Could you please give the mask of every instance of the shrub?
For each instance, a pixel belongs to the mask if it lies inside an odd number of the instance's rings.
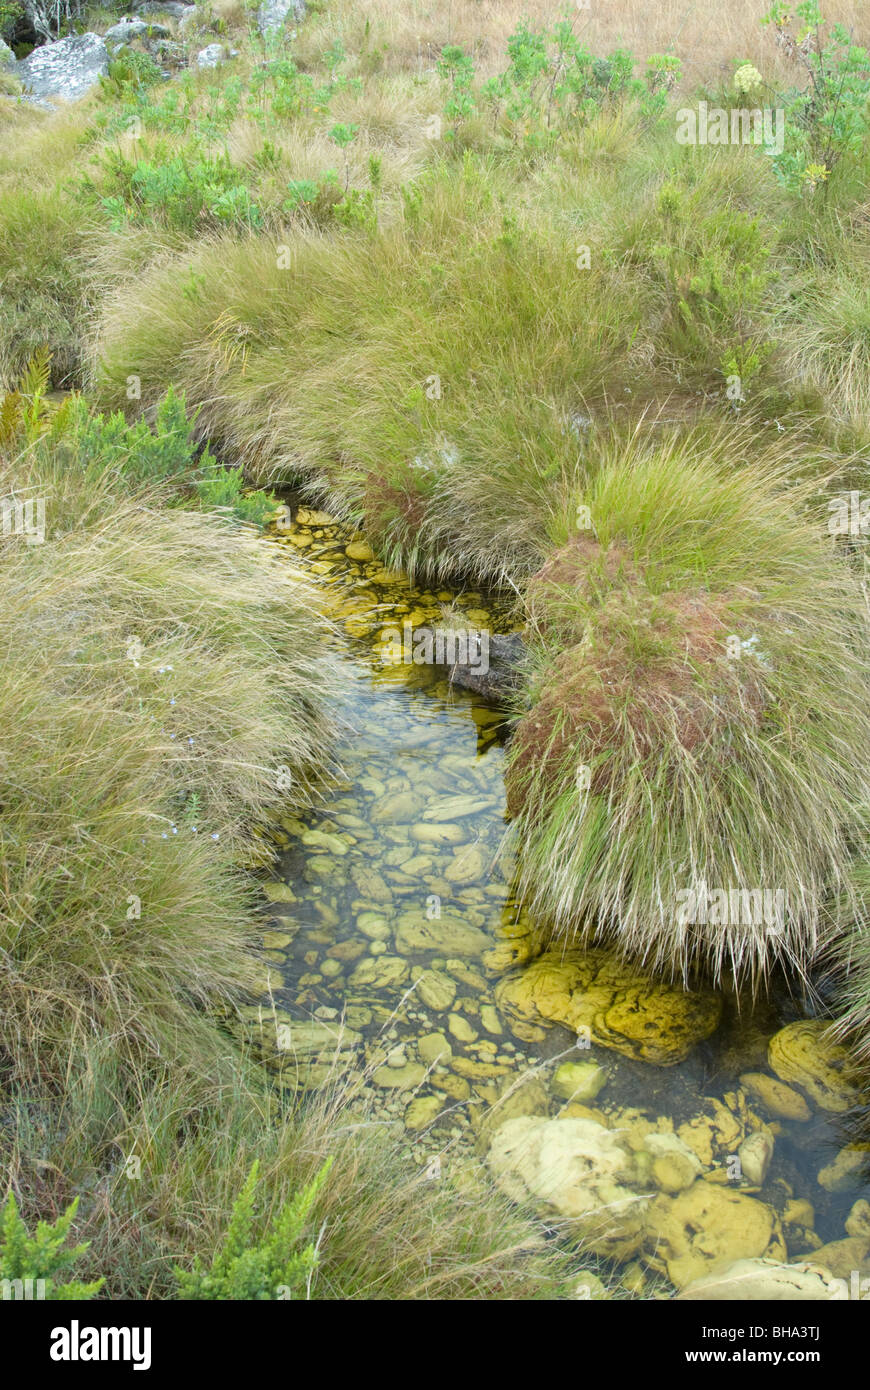
[[[184,1300],[262,1300],[278,1298],[309,1297],[318,1259],[317,1246],[311,1242],[301,1247],[302,1238],[312,1207],[332,1165],[328,1159],[315,1177],[306,1187],[285,1202],[266,1233],[258,1239],[254,1235],[254,1200],[260,1165],[255,1162],[233,1206],[229,1226],[207,1273],[198,1260],[190,1272],[176,1270],[180,1298]]]
[[[78,1209],[78,1199],[74,1199],[65,1212],[52,1223],[39,1221],[34,1235],[30,1234],[19,1212],[14,1193],[10,1190],[0,1221],[0,1284],[42,1280],[39,1296],[49,1300],[89,1300],[100,1290],[105,1281],[101,1278],[89,1283],[63,1277],[88,1249],[87,1244],[67,1245],[70,1230]]]

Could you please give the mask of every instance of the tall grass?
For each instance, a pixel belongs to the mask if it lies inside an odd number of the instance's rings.
[[[757,977],[778,957],[804,969],[820,946],[826,893],[847,891],[866,790],[866,769],[854,753],[870,733],[867,618],[860,583],[830,545],[823,518],[811,504],[816,482],[798,483],[788,448],[774,442],[741,467],[749,442],[745,426],[733,426],[712,439],[706,430],[643,444],[637,435],[609,444],[578,500],[586,528],[554,536],[558,548],[528,585],[535,656],[532,708],[523,716],[511,746],[508,787],[522,853],[522,884],[535,907],[563,933],[605,931],[631,956],[685,972],[698,963]],[[781,890],[785,904],[782,922],[680,921],[680,893],[703,883],[715,888]]]

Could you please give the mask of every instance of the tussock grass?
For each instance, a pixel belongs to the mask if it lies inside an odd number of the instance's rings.
[[[703,435],[694,448],[676,433],[653,448],[632,440],[606,448],[581,496],[591,515],[591,529],[555,537],[559,546],[529,587],[537,666],[534,700],[511,745],[508,784],[523,854],[523,886],[534,906],[563,934],[603,931],[636,959],[685,972],[698,963],[757,979],[777,957],[804,969],[821,943],[825,892],[848,892],[851,852],[861,832],[858,812],[866,794],[865,770],[853,752],[868,735],[867,623],[860,583],[831,549],[822,518],[808,505],[815,485],[790,479],[788,452],[775,445],[749,467],[737,465],[748,444],[746,429],[723,430],[714,455]],[[704,883],[711,888],[783,890],[783,923],[681,923],[679,893]],[[736,637],[739,656],[727,654]]]

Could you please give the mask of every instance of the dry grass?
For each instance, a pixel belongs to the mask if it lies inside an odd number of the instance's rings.
[[[406,71],[422,75],[432,70],[444,44],[457,44],[474,53],[481,74],[488,77],[501,69],[507,39],[525,17],[538,27],[550,26],[565,14],[566,5],[530,0],[413,0],[397,6],[390,0],[333,0],[322,15],[313,17],[300,33],[301,52],[313,61],[338,34],[350,53],[362,55],[362,65],[386,71]],[[769,28],[763,29],[758,22],[769,7],[760,0],[737,0],[711,14],[709,7],[692,0],[659,0],[655,3],[589,1],[588,7],[576,9],[576,31],[596,54],[626,46],[642,59],[654,53],[674,52],[682,61],[686,89],[730,77],[735,59],[753,62],[769,80],[785,81],[788,74]],[[850,27],[866,41],[868,17],[861,0],[834,0],[825,7],[827,19]]]

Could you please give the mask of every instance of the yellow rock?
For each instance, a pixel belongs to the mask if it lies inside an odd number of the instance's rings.
[[[453,1099],[459,1101],[467,1100],[471,1094],[471,1089],[468,1081],[464,1078],[454,1074],[440,1075],[433,1073],[429,1078],[429,1083],[433,1088],[446,1094]]]
[[[690,1188],[674,1197],[662,1194],[651,1204],[647,1217],[647,1244],[653,1252],[664,1258],[669,1279],[679,1289],[698,1279],[723,1270],[738,1260],[763,1257],[784,1261],[786,1249],[778,1216],[770,1206],[750,1196],[698,1179]]]
[[[536,1202],[546,1211],[553,1211],[572,1222],[585,1250],[623,1260],[637,1252],[644,1237],[649,1198],[635,1189],[636,1171],[633,1156],[625,1152],[613,1133],[587,1119],[518,1117],[509,1120],[495,1132],[486,1161],[500,1189],[517,1203]]]
[[[840,1150],[832,1162],[822,1168],[817,1175],[819,1184],[824,1189],[833,1193],[846,1192],[859,1189],[870,1166],[870,1146],[858,1145],[849,1145]]]
[[[665,1066],[683,1062],[695,1044],[711,1035],[719,1023],[722,999],[711,990],[686,991],[670,983],[653,980],[603,950],[595,948],[587,951],[550,951],[498,984],[497,1001],[506,1012],[534,1025],[543,1021],[561,1024],[627,1056]]]
[[[362,541],[353,541],[345,547],[345,554],[352,560],[362,562],[367,562],[374,559],[374,553],[369,545]]]
[[[860,1096],[856,1082],[849,1076],[850,1057],[847,1049],[826,1036],[829,1026],[822,1020],[801,1020],[788,1025],[773,1036],[769,1046],[769,1064],[780,1079],[800,1085],[822,1109],[843,1114],[860,1102]]]
[[[716,1098],[703,1098],[701,1112],[678,1128],[677,1133],[680,1138],[697,1156],[705,1167],[711,1166],[715,1158],[735,1152],[744,1135],[743,1127],[735,1116]]]
[[[296,521],[298,525],[314,527],[321,526],[336,525],[338,519],[323,511],[300,507],[296,515]]]
[[[783,1082],[764,1073],[751,1072],[742,1074],[739,1079],[742,1086],[757,1099],[768,1112],[782,1118],[803,1122],[810,1121],[811,1111],[804,1097]]]
[[[847,1235],[866,1238],[870,1237],[870,1203],[865,1199],[860,1199],[853,1204],[845,1223]]]
[[[835,1277],[848,1280],[853,1270],[857,1270],[860,1276],[870,1273],[870,1237],[852,1236],[820,1246],[806,1254],[805,1258],[811,1259],[813,1263],[829,1270]]]
[[[405,1127],[413,1131],[419,1131],[428,1127],[438,1116],[442,1111],[444,1103],[440,1096],[422,1096],[414,1099],[405,1111],[404,1118]]]

